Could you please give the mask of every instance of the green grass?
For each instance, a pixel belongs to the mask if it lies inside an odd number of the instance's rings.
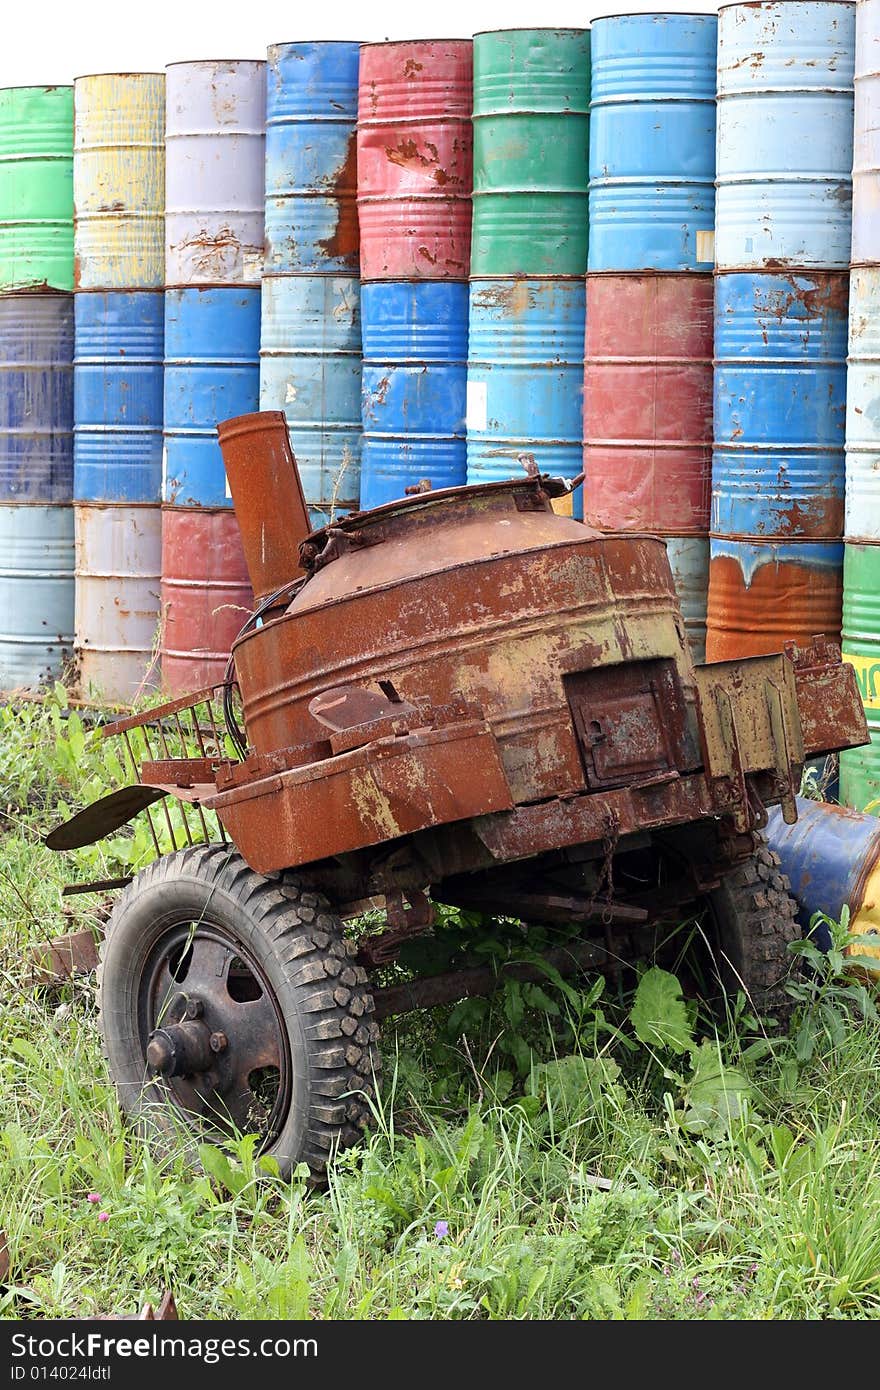
[[[326,1192],[311,1192],[302,1173],[287,1185],[262,1172],[248,1136],[225,1151],[207,1149],[199,1166],[184,1147],[158,1155],[122,1122],[100,1052],[92,980],[78,980],[55,992],[30,988],[24,954],[29,944],[95,919],[95,898],[60,899],[63,882],[125,872],[147,847],[124,836],[77,856],[54,856],[40,844],[60,805],[72,808],[100,793],[113,771],[80,723],[57,707],[0,712],[0,1225],[7,1233],[12,1268],[1,1315],[69,1317],[135,1309],[170,1284],[185,1318],[869,1318],[880,1316],[880,1109],[876,1082],[880,1032],[868,1001],[853,1009],[839,981],[806,990],[791,1040],[766,1038],[742,1003],[719,1036],[682,1007],[668,978],[654,974],[635,1011],[628,995],[569,995],[550,986],[527,1000],[508,992],[482,1013],[440,1010],[385,1027],[383,1080],[374,1129],[366,1143],[334,1164]],[[675,1035],[659,1042],[643,1020],[648,996],[675,1021]]]

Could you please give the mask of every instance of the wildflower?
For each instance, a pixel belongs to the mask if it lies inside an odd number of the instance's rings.
[[[441,1240],[448,1235],[449,1227],[448,1222],[444,1220],[440,1220],[435,1224],[434,1233],[437,1239]]]
[[[109,1213],[106,1211],[100,1211],[97,1218],[99,1222],[106,1222],[109,1218]]]
[[[87,1202],[94,1204],[100,1203],[101,1199],[101,1195],[96,1192],[91,1192],[87,1194]]]

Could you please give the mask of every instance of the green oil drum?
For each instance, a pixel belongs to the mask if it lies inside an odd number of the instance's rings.
[[[870,745],[841,753],[840,784],[841,802],[854,809],[880,814],[880,543],[847,541],[845,546],[842,645],[844,658],[853,665],[864,705],[871,738]]]
[[[588,30],[513,29],[479,34],[474,38],[474,178],[471,274],[478,277],[514,275],[584,275],[587,262],[588,228],[590,48]]]
[[[42,289],[69,291],[73,289],[73,87],[25,87],[0,89],[0,292]]]

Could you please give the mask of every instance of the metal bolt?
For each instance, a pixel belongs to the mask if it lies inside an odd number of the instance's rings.
[[[187,1001],[184,1017],[189,1020],[197,1019],[202,1016],[204,1009],[204,1005],[200,1000],[190,998]]]
[[[211,1034],[209,1041],[209,1046],[214,1053],[219,1053],[225,1051],[228,1046],[228,1040],[226,1035],[221,1030]]]
[[[157,1032],[150,1037],[146,1051],[146,1057],[149,1064],[154,1070],[165,1073],[173,1063],[175,1054],[173,1046],[166,1034]]]

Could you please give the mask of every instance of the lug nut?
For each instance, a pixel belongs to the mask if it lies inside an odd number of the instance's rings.
[[[212,1052],[217,1053],[225,1051],[228,1046],[228,1040],[226,1035],[221,1031],[210,1034],[209,1045]]]
[[[195,1020],[202,1016],[204,1009],[203,1003],[197,999],[188,999],[187,1002],[184,1017],[189,1020]]]

